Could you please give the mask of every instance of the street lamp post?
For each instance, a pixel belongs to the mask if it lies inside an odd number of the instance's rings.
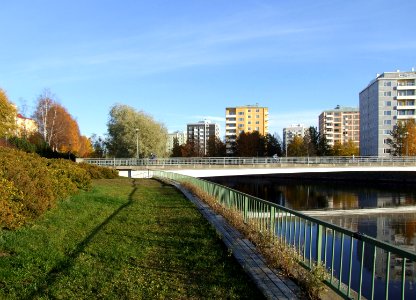
[[[135,129],[136,133],[136,156],[138,160],[139,158],[139,136],[138,132],[139,134],[139,129],[137,128]]]

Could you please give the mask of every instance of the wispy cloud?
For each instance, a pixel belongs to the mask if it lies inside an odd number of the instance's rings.
[[[112,38],[104,40],[95,40],[87,43],[72,45],[63,45],[51,55],[34,57],[28,61],[22,61],[16,70],[20,73],[52,72],[65,69],[67,74],[72,72],[83,75],[79,79],[91,76],[108,76],[112,74],[125,74],[146,75],[190,67],[232,63],[244,61],[274,59],[279,58],[283,60],[296,56],[301,57],[303,52],[303,47],[299,47],[299,40],[305,36],[317,34],[325,29],[309,24],[301,24],[291,25],[284,22],[277,22],[271,13],[266,11],[260,11],[256,13],[246,11],[235,15],[205,23],[169,24],[162,27],[157,27],[152,31],[128,36]],[[111,66],[111,72],[107,71]]]

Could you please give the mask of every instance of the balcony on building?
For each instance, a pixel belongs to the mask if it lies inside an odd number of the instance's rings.
[[[416,95],[399,95],[395,98],[398,100],[408,100],[406,99],[416,100]]]
[[[415,80],[404,80],[402,81],[398,81],[397,88],[397,90],[403,90],[410,89],[415,90],[416,88]]]

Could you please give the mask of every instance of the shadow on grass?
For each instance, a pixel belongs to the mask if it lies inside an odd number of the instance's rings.
[[[32,299],[36,296],[43,296],[47,295],[48,291],[48,287],[52,286],[61,274],[65,273],[73,267],[77,258],[84,250],[96,235],[115,217],[124,209],[129,206],[133,203],[133,196],[137,190],[138,187],[134,178],[132,184],[133,188],[128,197],[128,202],[122,205],[116,210],[100,224],[92,230],[90,234],[82,241],[78,244],[76,248],[62,261],[50,270],[40,288],[34,291],[25,298],[28,299]]]

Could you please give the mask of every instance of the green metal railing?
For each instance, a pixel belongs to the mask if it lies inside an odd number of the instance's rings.
[[[285,207],[205,180],[169,172],[159,171],[152,171],[155,178],[163,178],[179,182],[188,182],[198,187],[213,197],[224,206],[238,212],[245,221],[255,224],[258,231],[271,233],[287,245],[296,249],[300,255],[302,264],[307,268],[312,268],[313,264],[322,263],[330,274],[325,283],[344,298],[360,299],[364,297],[368,299],[414,299],[416,294],[412,289],[411,281],[406,279],[406,275],[411,279],[415,270],[416,254],[376,239],[306,215]]]

